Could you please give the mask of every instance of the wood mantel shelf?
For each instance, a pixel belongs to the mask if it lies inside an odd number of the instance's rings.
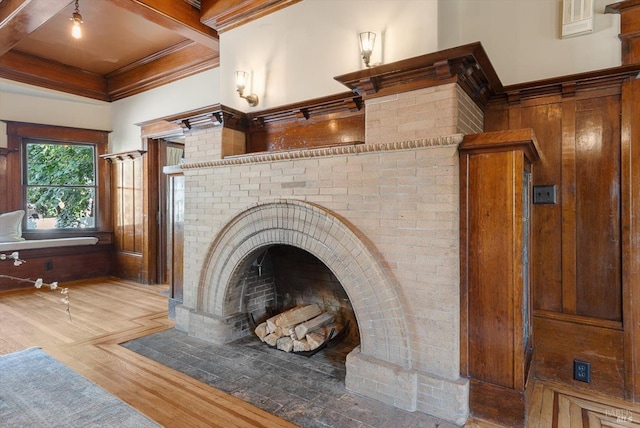
[[[465,45],[354,72],[335,77],[335,79],[365,98],[370,98],[394,94],[429,87],[441,85],[445,83],[457,82],[474,101],[480,106],[484,106],[492,95],[502,92],[502,85],[480,42]]]

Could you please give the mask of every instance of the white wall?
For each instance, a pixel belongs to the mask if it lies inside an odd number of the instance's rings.
[[[612,67],[620,65],[619,15],[603,15],[604,6],[612,0],[596,0],[595,33],[566,40],[560,38],[561,0],[304,0],[277,12],[221,34],[221,67],[109,104],[0,80],[0,120],[12,120],[107,130],[111,130],[111,152],[119,152],[141,148],[140,130],[136,123],[220,103],[242,111],[260,110],[346,91],[345,87],[334,80],[335,76],[359,70],[364,67],[359,55],[358,33],[371,30],[378,34],[373,62],[388,63],[480,40],[504,85]],[[233,75],[236,69],[252,72],[252,80],[246,91],[260,95],[260,105],[253,109],[236,95]],[[7,142],[0,123],[0,147]]]
[[[243,111],[250,110],[246,102],[240,99],[235,91],[234,73],[237,69],[252,73],[252,81],[245,92],[255,92],[260,98],[260,105],[254,109],[259,110],[348,91],[346,87],[334,80],[336,76],[365,68],[359,54],[358,33],[365,31],[377,32],[376,46],[382,50],[372,57],[372,62],[391,62],[437,50],[437,0],[305,0],[280,11],[220,34],[221,60],[220,72],[222,103]]]
[[[219,69],[213,69],[182,80],[177,81],[112,103],[112,120],[113,132],[111,136],[111,152],[115,153],[137,149],[141,148],[140,127],[135,124],[182,112],[193,110],[220,102],[219,89]]]
[[[0,120],[24,122],[73,127],[100,130],[111,130],[111,107],[109,103],[71,95],[60,92],[38,88],[6,80],[0,78]],[[0,147],[6,147],[7,140],[5,123],[0,123]]]
[[[482,43],[502,83],[507,85],[619,66],[621,59],[621,48],[618,36],[620,29],[620,16],[616,14],[604,14],[605,5],[615,2],[611,0],[595,0],[595,31],[590,34],[561,40],[562,1],[555,0],[439,0],[439,50],[478,41]]]

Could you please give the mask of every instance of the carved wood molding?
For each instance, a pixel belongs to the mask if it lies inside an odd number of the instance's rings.
[[[277,11],[294,4],[302,0],[201,0],[201,22],[221,33]]]
[[[630,78],[635,78],[640,72],[640,64],[630,65],[572,75],[565,76],[520,84],[508,86],[504,88],[502,93],[498,93],[492,97],[491,103],[497,103],[506,102],[510,104],[517,104],[523,99],[554,95],[566,97],[571,97],[586,91],[611,87],[619,88],[624,81]]]
[[[219,66],[219,52],[198,44],[189,40],[185,40],[173,46],[148,56],[106,75],[109,101],[114,101],[149,90],[154,88]]]
[[[252,127],[259,127],[279,123],[305,121],[335,113],[345,114],[358,112],[363,108],[362,97],[352,92],[345,92],[329,96],[313,99],[252,113],[247,114]]]
[[[104,76],[91,73],[72,67],[46,60],[16,51],[10,51],[0,57],[0,77],[24,83],[103,101],[115,101],[180,79],[219,66],[219,53],[190,41],[186,41],[142,59]]]
[[[478,42],[470,44],[366,69],[335,77],[335,79],[365,98],[370,98],[400,93],[455,82],[480,106],[484,106],[492,95],[502,92],[502,85],[481,44]]]
[[[136,124],[141,127],[141,134],[143,138],[166,138],[183,136],[187,133],[192,131],[221,126],[247,133],[253,128],[261,128],[265,126],[290,122],[309,121],[332,114],[348,115],[360,112],[363,107],[362,98],[351,92],[346,92],[335,95],[314,99],[248,114],[220,104],[213,105]]]
[[[198,109],[180,113],[136,124],[141,127],[141,134],[143,138],[161,138],[180,137],[189,132],[215,127],[223,126],[228,128],[246,132],[248,128],[248,120],[246,114],[226,106],[220,104],[216,104]]]
[[[100,158],[104,159],[110,163],[136,159],[141,157],[147,152],[144,150],[133,150],[131,151],[123,152],[108,154],[100,155]]]

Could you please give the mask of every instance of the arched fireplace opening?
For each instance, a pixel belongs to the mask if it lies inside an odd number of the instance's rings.
[[[272,245],[250,255],[242,265],[237,278],[237,286],[241,287],[242,311],[247,315],[247,326],[251,330],[271,317],[296,307],[307,305],[316,305],[322,312],[330,315],[333,320],[331,324],[346,327],[343,333],[331,342],[331,347],[338,347],[344,355],[360,344],[359,332],[355,314],[347,294],[337,277],[323,262],[307,251],[290,245]]]

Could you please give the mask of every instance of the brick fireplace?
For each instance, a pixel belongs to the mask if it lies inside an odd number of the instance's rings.
[[[459,173],[457,148],[464,134],[482,132],[483,113],[460,81],[444,76],[442,84],[408,88],[365,98],[365,143],[224,157],[225,151],[242,152],[243,133],[218,126],[192,132],[186,137],[185,191],[184,301],[175,310],[176,327],[196,337],[223,344],[250,333],[248,311],[247,287],[239,286],[239,279],[269,247],[290,246],[310,254],[324,264],[344,289],[355,314],[361,343],[346,358],[346,389],[410,411],[419,411],[462,424],[468,415],[468,380],[460,377]]]

